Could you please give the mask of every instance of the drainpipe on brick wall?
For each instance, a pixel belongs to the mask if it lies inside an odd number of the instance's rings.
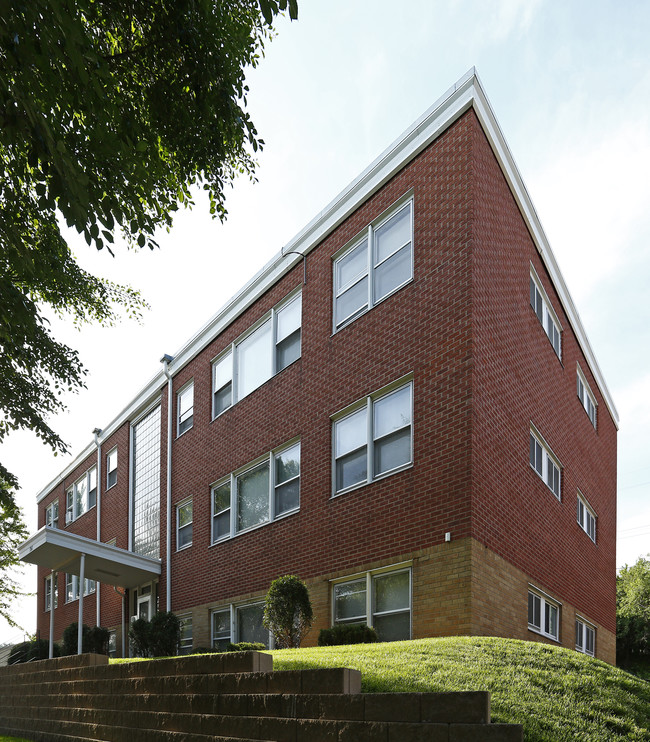
[[[103,430],[99,428],[93,429],[94,441],[97,448],[97,484],[96,507],[96,541],[101,542],[101,495],[102,487],[101,464],[101,443],[99,436]],[[100,584],[96,585],[96,625],[101,626],[100,599]]]
[[[173,404],[172,378],[169,369],[169,364],[173,361],[173,357],[166,354],[160,359],[163,364],[163,371],[168,381],[168,407],[167,456],[166,497],[167,525],[166,523],[166,610],[171,612],[171,524],[172,520],[171,507],[171,498],[172,446],[173,424],[172,412]]]

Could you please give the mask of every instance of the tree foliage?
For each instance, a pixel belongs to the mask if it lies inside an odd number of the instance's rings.
[[[64,441],[47,425],[47,417],[63,408],[62,393],[82,387],[85,372],[76,351],[54,340],[45,309],[82,321],[115,322],[122,312],[138,315],[143,305],[136,291],[92,276],[77,265],[61,229],[64,224],[82,234],[89,246],[111,251],[118,234],[132,247],[156,247],[155,230],[170,227],[179,204],[192,205],[192,188],[201,187],[208,193],[212,215],[225,218],[225,190],[237,174],[254,176],[254,154],[263,144],[246,109],[245,67],[257,65],[276,15],[287,8],[292,18],[297,16],[296,0],[66,0],[35,0],[16,2],[0,1],[0,379],[0,443],[10,430],[30,428],[56,451],[65,451]],[[17,483],[8,470],[0,468],[6,482]]]
[[[620,571],[616,579],[617,595],[617,655],[620,661],[629,661],[635,659],[650,658],[650,560],[641,556],[633,566],[625,565]]]
[[[307,587],[296,575],[286,575],[273,581],[266,596],[263,618],[263,625],[273,633],[278,648],[290,648],[299,647],[302,640],[309,630],[313,621],[313,612]]]
[[[19,563],[17,547],[27,536],[27,530],[22,518],[22,514],[13,497],[9,483],[4,480],[0,473],[0,616],[5,619],[10,626],[18,628],[18,624],[11,618],[11,610],[13,602],[24,595],[16,579],[18,575],[17,570]]]

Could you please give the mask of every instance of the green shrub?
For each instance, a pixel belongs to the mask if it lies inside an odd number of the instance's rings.
[[[231,652],[254,651],[265,650],[266,646],[262,643],[258,642],[241,642],[237,643],[229,643],[227,647],[227,652]]]
[[[319,634],[318,646],[329,646],[368,643],[379,642],[377,633],[374,628],[364,625],[338,625],[331,628],[321,630]]]
[[[109,630],[103,627],[82,625],[82,653],[108,654],[108,650]],[[73,622],[63,631],[63,636],[62,655],[68,655],[77,654],[78,648],[78,622]]]
[[[143,618],[136,619],[131,625],[129,631],[129,637],[134,653],[140,657],[159,657],[176,655],[180,642],[180,620],[173,612],[156,612],[150,622]]]
[[[263,625],[273,633],[277,648],[288,648],[299,647],[302,640],[309,630],[313,621],[313,612],[307,587],[304,582],[294,575],[286,575],[273,581],[266,596],[263,618]]]
[[[34,639],[34,640],[18,643],[12,647],[8,660],[9,665],[41,659],[47,659],[49,656],[49,641],[44,639]],[[58,645],[55,643],[53,647],[53,657],[59,657],[61,653]]]

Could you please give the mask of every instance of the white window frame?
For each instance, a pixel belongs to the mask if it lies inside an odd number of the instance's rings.
[[[333,255],[333,333],[337,332],[394,294],[413,280],[414,266],[414,201],[413,192],[409,191],[380,215],[350,241]],[[380,262],[376,261],[376,233],[391,220],[406,209],[410,209],[410,239],[394,251]],[[401,283],[382,296],[376,296],[374,281],[375,271],[388,260],[410,245],[410,269],[409,276]],[[352,281],[342,286],[338,286],[337,269],[339,263],[366,242],[366,265],[365,272],[354,277]],[[349,315],[337,322],[336,316],[337,308],[337,301],[353,287],[366,278],[368,286],[367,295],[367,301],[359,308]]]
[[[191,613],[187,613],[178,616],[180,623],[180,638],[178,651],[180,655],[190,654],[193,647],[193,617]]]
[[[79,577],[76,575],[66,573],[65,578],[65,603],[73,602],[79,599]],[[96,581],[86,578],[84,581],[84,586],[83,597],[96,593]]]
[[[45,512],[45,525],[54,528],[58,528],[59,512],[59,502],[57,498],[47,506]]]
[[[300,510],[300,481],[301,473],[293,477],[280,482],[278,480],[276,463],[279,456],[298,446],[298,454],[299,470],[301,469],[300,458],[300,438],[295,438],[288,442],[213,483],[210,488],[211,496],[211,519],[210,532],[211,544],[217,544],[239,535],[267,525],[271,523],[289,516]],[[237,529],[238,499],[239,481],[244,476],[264,466],[268,467],[269,476],[268,497],[268,519],[242,529]],[[214,525],[217,514],[214,507],[215,501],[214,492],[225,485],[230,485],[230,503],[229,508],[224,508],[221,513],[229,511],[229,529],[227,533],[214,539]],[[276,506],[276,493],[279,487],[298,480],[298,504],[290,509],[279,512]]]
[[[594,428],[597,429],[597,404],[596,399],[579,365],[577,367],[577,395],[581,404]]]
[[[84,475],[75,481],[66,491],[66,512],[65,521],[67,525],[91,510],[96,506],[97,488],[97,470],[96,466],[92,466],[86,471]],[[83,482],[85,482],[86,490],[86,505],[85,509],[79,506],[79,498],[77,497],[78,487]],[[94,499],[91,505],[91,492],[95,492]],[[92,488],[93,481],[95,486]]]
[[[561,622],[561,603],[551,598],[542,591],[530,585],[528,591],[528,629],[547,638],[551,639],[559,643],[560,628]],[[533,610],[533,620],[531,623],[531,597],[539,606],[539,625],[535,623],[535,614]],[[549,617],[552,611],[555,611],[555,623],[557,631],[554,635],[549,628]]]
[[[529,463],[532,470],[543,480],[545,484],[560,502],[561,501],[562,483],[563,476],[562,471],[562,466],[558,458],[554,454],[544,439],[534,426],[531,425],[529,443]],[[535,454],[533,458],[533,441],[535,444]],[[556,479],[555,474],[557,471],[557,488],[555,487]]]
[[[531,263],[530,268],[530,304],[545,332],[556,354],[561,361],[562,358],[562,326],[556,313],[553,308],[551,303],[534,268]]]
[[[596,627],[592,624],[580,616],[576,614],[575,623],[575,647],[576,651],[595,657],[596,633]]]
[[[233,406],[297,360],[301,357],[302,347],[302,287],[299,287],[285,297],[212,360],[212,419],[216,419]],[[268,350],[270,361],[270,368],[266,369],[269,373],[259,383],[244,394],[241,393],[238,382],[240,361],[239,360],[239,347],[257,331],[269,324],[269,343]],[[300,323],[298,328],[284,338],[278,339],[278,316],[294,302],[298,302],[300,306]],[[280,367],[279,358],[279,346],[291,336],[299,336],[300,349],[297,357],[285,366]],[[227,387],[230,384],[230,403],[218,411],[216,405],[216,394]],[[217,386],[217,369],[223,361],[226,372],[227,380]],[[227,373],[228,365],[228,357],[230,361],[230,374]]]
[[[176,550],[179,551],[186,549],[192,546],[192,532],[188,542],[181,544],[181,531],[188,530],[193,531],[193,501],[192,497],[190,497],[177,504],[176,509]],[[185,508],[189,505],[191,508],[191,520],[187,523],[181,526],[180,522],[181,514],[181,509]]]
[[[413,429],[414,389],[412,373],[355,402],[332,416],[332,497],[336,497],[364,486],[368,485],[409,468],[413,465]],[[407,425],[403,425],[399,430],[410,428],[410,449],[409,460],[391,469],[375,474],[375,452],[379,438],[374,438],[375,405],[392,394],[401,391],[408,387],[410,391],[410,421]],[[347,451],[339,455],[337,449],[337,425],[365,408],[366,412],[366,436],[365,440],[366,456],[366,479],[338,489],[337,484],[337,465],[339,461],[355,451]]]
[[[387,615],[409,613],[409,640],[412,636],[413,600],[413,586],[412,563],[408,562],[396,565],[392,565],[331,580],[331,613],[330,620],[332,626],[361,624],[374,627],[375,618]],[[377,578],[407,572],[409,576],[409,604],[408,609],[398,609],[386,612],[378,612],[374,610],[374,585]],[[338,586],[365,580],[365,614],[350,619],[337,621],[336,612],[336,590]]]
[[[250,600],[242,603],[233,603],[216,607],[210,611],[210,645],[214,648],[215,644],[215,640],[236,644],[242,640],[238,632],[238,612],[242,609],[248,608],[254,606],[264,606],[264,600]],[[227,614],[228,618],[229,632],[228,636],[223,635],[215,638],[214,629],[214,620],[213,618],[215,614]],[[269,630],[266,645],[271,650],[274,646],[274,638]]]
[[[117,484],[118,453],[117,445],[109,451],[106,457],[106,468],[107,472],[106,491]],[[113,481],[111,481],[112,477],[114,473]]]
[[[192,379],[181,388],[177,393],[176,401],[177,403],[176,411],[177,425],[177,437],[179,437],[193,428],[194,404],[194,380]],[[185,410],[182,409],[184,397],[188,396],[191,393],[191,405]]]
[[[596,544],[597,530],[597,517],[594,510],[589,504],[586,498],[580,490],[578,490],[577,499],[577,522],[580,527],[589,537]]]

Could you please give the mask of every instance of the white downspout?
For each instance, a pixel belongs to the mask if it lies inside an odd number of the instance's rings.
[[[97,448],[97,486],[96,517],[96,541],[101,542],[101,501],[102,483],[101,460],[101,442],[99,439],[102,429],[97,428],[93,429],[94,441]],[[100,582],[96,586],[96,625],[101,626]]]
[[[161,359],[163,366],[163,371],[168,381],[168,420],[167,443],[167,456],[166,497],[166,511],[167,515],[166,534],[166,611],[171,611],[171,550],[172,516],[171,508],[172,496],[172,453],[173,419],[172,413],[173,407],[173,396],[172,379],[169,369],[169,364],[173,361],[173,357],[166,354]]]

